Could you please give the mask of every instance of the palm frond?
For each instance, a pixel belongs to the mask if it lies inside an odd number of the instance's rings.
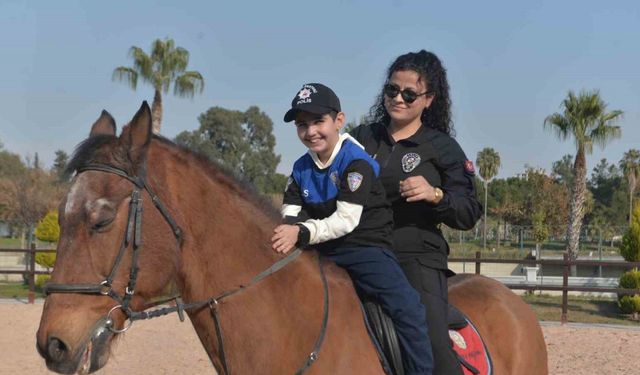
[[[122,66],[114,69],[112,76],[112,81],[126,81],[131,89],[135,90],[137,86],[138,73],[134,69],[127,67]]]
[[[571,134],[571,125],[569,121],[566,117],[559,113],[555,113],[551,115],[546,117],[544,121],[544,128],[555,133],[557,137],[562,140],[566,140]]]
[[[175,79],[174,90],[174,94],[181,97],[193,97],[196,92],[202,93],[204,88],[204,80],[202,76],[199,72],[195,71],[189,71],[179,76]]]
[[[153,62],[151,57],[144,52],[141,48],[134,46],[130,47],[129,55],[133,60],[133,64],[134,68],[140,75],[145,82],[151,82],[151,77],[153,73]]]

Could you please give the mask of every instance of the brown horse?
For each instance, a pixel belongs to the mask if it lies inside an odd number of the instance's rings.
[[[235,178],[196,155],[152,134],[150,111],[146,101],[127,127],[116,137],[114,120],[105,111],[92,127],[90,137],[78,147],[69,166],[77,172],[71,189],[59,209],[61,231],[57,259],[37,336],[37,347],[49,369],[61,373],[90,373],[107,364],[111,342],[134,321],[174,311],[186,311],[216,370],[222,374],[384,374],[378,355],[364,325],[358,298],[346,273],[332,264],[321,265],[315,252],[307,251],[284,258],[270,249],[272,230],[279,220],[277,212]],[[452,280],[451,300],[475,322],[493,356],[496,374],[547,374],[546,350],[540,327],[533,313],[521,299],[497,282],[483,277],[465,276]],[[173,289],[181,295],[173,307],[146,314],[140,313]]]

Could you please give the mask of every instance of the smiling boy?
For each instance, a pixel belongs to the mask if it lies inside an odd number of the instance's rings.
[[[405,364],[405,374],[431,374],[433,367],[431,345],[428,339],[424,308],[417,292],[410,285],[391,249],[392,212],[379,177],[379,166],[350,135],[338,133],[346,121],[338,97],[330,88],[318,83],[304,84],[292,101],[292,107],[285,115],[284,122],[295,121],[298,137],[309,151],[294,163],[293,171],[288,181],[281,211],[285,223],[275,228],[271,246],[276,252],[286,253],[295,247],[303,248],[310,245],[324,256],[332,260],[348,272],[360,296],[369,296],[375,298],[394,322]]]

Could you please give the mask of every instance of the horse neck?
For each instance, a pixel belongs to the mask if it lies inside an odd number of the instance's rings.
[[[258,199],[252,199],[251,193],[233,178],[191,155],[163,144],[158,144],[150,150],[149,159],[162,166],[158,177],[162,182],[162,188],[172,201],[170,205],[176,213],[176,219],[184,232],[184,241],[182,247],[181,265],[178,277],[185,299],[205,299],[221,292],[244,284],[254,276],[278,260],[279,255],[271,250],[270,241],[273,229],[277,223],[274,215],[261,207]]]
[[[178,277],[183,297],[186,302],[201,301],[218,296],[223,292],[236,289],[241,285],[247,285],[250,280],[283,257],[271,250],[270,239],[277,220],[247,196],[247,192],[226,176],[209,170],[199,162],[184,163],[179,154],[173,156],[176,160],[163,162],[166,175],[162,177],[163,188],[169,192],[176,215],[176,219],[184,231],[180,269]],[[308,319],[291,320],[290,311],[299,311],[302,298],[310,298],[308,291],[322,290],[317,262],[310,253],[305,253],[298,259],[254,286],[221,301],[222,331],[227,334],[225,348],[228,352],[228,358],[236,368],[242,367],[245,373],[260,373],[260,368],[251,368],[259,362],[239,360],[238,356],[257,343],[290,341],[296,348],[291,350],[293,366],[308,353],[310,348],[307,342],[315,339],[323,309],[323,298],[313,297],[306,318],[312,317],[315,324],[309,326]],[[204,346],[217,369],[221,370],[219,347],[209,309],[203,308],[188,314]],[[246,313],[253,320],[259,315],[262,324],[259,329],[241,319]],[[238,319],[229,321],[230,316]],[[282,365],[287,365],[283,358]]]

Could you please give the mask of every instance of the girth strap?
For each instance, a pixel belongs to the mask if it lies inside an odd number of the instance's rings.
[[[296,371],[295,375],[300,375],[304,373],[318,358],[319,353],[326,334],[327,327],[328,323],[329,313],[329,290],[328,285],[325,274],[322,267],[322,258],[318,255],[320,273],[323,284],[324,294],[324,312],[323,319],[319,336],[317,339],[313,349],[304,365],[297,371]]]

